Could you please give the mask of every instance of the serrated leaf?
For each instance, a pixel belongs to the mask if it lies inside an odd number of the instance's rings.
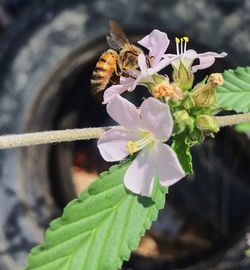
[[[171,146],[176,153],[179,160],[186,174],[188,174],[193,173],[192,158],[190,151],[190,143],[188,143],[188,138],[185,132],[173,136],[173,142]]]
[[[45,239],[43,244],[32,249],[27,261],[26,270],[117,270],[122,264],[122,260],[128,260],[132,249],[138,246],[140,238],[151,225],[152,221],[156,219],[158,214],[158,210],[164,206],[165,198],[164,192],[157,183],[155,185],[153,198],[139,196],[132,194],[125,190],[123,183],[123,177],[130,163],[129,161],[127,164],[112,166],[108,172],[102,173],[98,179],[86,190],[81,193],[78,199],[71,201],[64,210],[62,217],[53,221],[50,226],[45,235]]]
[[[217,96],[217,105],[225,109],[229,110],[233,110],[237,112],[250,112],[250,67],[239,67],[234,70],[230,69],[231,70],[227,70],[223,73],[224,81],[225,81],[223,85],[216,88]]]

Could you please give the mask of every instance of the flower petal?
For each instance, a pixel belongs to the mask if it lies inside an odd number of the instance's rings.
[[[155,169],[155,174],[158,178],[159,180],[161,185],[167,187],[174,184],[175,183],[185,176],[185,173],[178,159],[176,154],[172,149],[171,147],[167,145],[162,143],[158,143],[151,154],[151,158],[153,161]]]
[[[140,82],[141,81],[143,77],[148,77],[147,72],[147,65],[145,56],[142,52],[138,57],[138,61],[139,67],[141,71],[136,74],[136,78],[133,82],[132,84],[128,89],[129,92],[133,91]]]
[[[138,64],[141,71],[141,73],[146,75],[147,73],[147,67],[146,58],[144,54],[145,53],[141,53],[140,55],[139,53],[138,60]]]
[[[187,70],[189,70],[194,61],[198,56],[197,52],[194,50],[190,49],[186,51],[182,54],[181,60],[184,66]]]
[[[197,52],[191,49],[187,50],[182,54],[178,55],[175,55],[175,59],[171,64],[173,65],[175,69],[179,70],[180,63],[182,62],[186,69],[189,69],[195,58],[196,60],[197,56]],[[166,57],[170,57],[172,59],[174,56],[173,54],[166,54],[165,58]]]
[[[169,106],[152,97],[150,97],[143,102],[140,107],[141,124],[142,128],[147,130],[151,132],[155,137],[157,139],[166,141],[171,135],[173,128],[173,120],[170,111]]]
[[[134,139],[132,135],[128,131],[124,130],[121,130],[117,128],[114,128],[104,133],[99,139],[97,143],[97,145],[101,154],[104,159],[105,160],[110,162],[123,160],[125,157],[129,155],[129,151],[125,144],[127,144],[129,140]]]
[[[148,74],[150,75],[154,74],[158,72],[173,62],[180,57],[176,55],[172,57],[169,57],[165,55],[163,59],[157,63],[154,67],[150,68],[148,68]]]
[[[152,57],[153,67],[157,64],[158,64],[167,48],[168,47],[170,42],[166,33],[160,31],[155,29],[150,34],[146,36],[138,42],[139,44],[143,46],[149,50],[149,56]]]
[[[107,105],[107,111],[110,116],[118,123],[128,129],[134,131],[138,130],[140,127],[140,119],[138,111],[134,104],[133,104],[124,98],[118,95],[115,95],[110,101]]]
[[[139,153],[139,154],[133,161],[132,163],[127,170],[124,177],[124,184],[126,188],[134,193],[139,194],[145,196],[151,196],[153,190],[154,178],[153,172],[151,166],[153,165],[148,162],[148,155],[147,151],[143,150]]]
[[[197,58],[198,55],[196,51],[192,49],[190,49],[186,50],[183,54],[182,57],[185,58],[192,60],[195,60],[193,59]]]
[[[114,85],[111,86],[104,91],[104,99],[103,104],[107,104],[115,95],[119,94],[119,95],[121,94],[130,88],[133,84],[135,80],[136,79],[130,78],[132,77],[127,78],[121,77],[120,82],[120,84]]]
[[[195,73],[198,70],[204,69],[209,67],[215,62],[215,58],[222,58],[226,56],[227,54],[224,52],[220,54],[213,52],[205,52],[207,53],[198,54],[197,57],[199,58],[200,64],[196,65],[192,67],[192,71]]]
[[[136,87],[137,85],[142,84],[148,82],[154,82],[154,81],[151,75],[148,74],[148,70],[146,62],[146,59],[144,54],[140,54],[138,57],[138,61],[141,72],[140,72],[136,74],[136,78],[133,83],[128,89],[129,92],[133,91]]]

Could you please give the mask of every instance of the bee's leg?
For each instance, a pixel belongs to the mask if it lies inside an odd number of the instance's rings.
[[[152,67],[151,66],[151,59],[152,59],[155,57],[153,56],[148,57],[150,56],[146,56],[146,63],[148,68]]]
[[[115,66],[114,71],[110,79],[110,82],[113,84],[119,84],[120,80],[120,78],[122,75],[121,63],[119,59],[118,57],[118,59]]]
[[[112,76],[113,77],[121,77],[121,76],[129,78],[127,77],[131,77],[135,79],[132,75],[122,69],[122,66],[121,61],[117,61],[114,73]],[[116,82],[116,79],[115,80]]]
[[[121,75],[121,76],[126,77],[130,77],[130,74],[126,73],[128,72],[123,71]]]
[[[122,72],[123,74],[120,61],[119,60],[116,64],[114,73],[118,76],[122,76]]]
[[[133,75],[127,72],[123,71],[121,75],[122,76],[127,78],[131,78],[136,79]]]
[[[114,84],[119,84],[120,80],[120,76],[119,76],[114,72],[111,77],[110,80],[111,83]]]

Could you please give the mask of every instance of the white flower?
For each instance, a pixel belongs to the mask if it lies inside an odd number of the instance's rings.
[[[98,147],[103,158],[107,161],[118,161],[122,160],[128,156],[140,152],[132,162],[124,176],[124,183],[127,189],[137,194],[147,196],[151,196],[153,190],[154,180],[157,177],[161,185],[167,187],[175,183],[186,175],[185,174],[174,151],[167,145],[163,143],[169,139],[171,135],[173,127],[173,120],[168,106],[154,98],[149,98],[142,103],[139,110],[130,102],[116,94],[107,105],[107,111],[112,118],[118,123],[122,125],[125,129],[114,128],[102,135],[98,142]]]
[[[191,49],[187,50],[187,43],[189,42],[189,38],[185,37],[181,38],[177,38],[175,39],[176,43],[176,54],[167,54],[163,57],[168,61],[174,57],[175,57],[175,59],[172,63],[172,64],[178,71],[181,62],[185,67],[188,70],[192,67],[192,72],[194,73],[199,70],[204,69],[209,67],[215,62],[215,58],[222,58],[228,55],[224,52],[223,52],[219,54],[214,52],[207,52],[199,54],[194,50]],[[192,66],[193,62],[194,62],[195,59],[199,59],[200,64],[196,65]]]

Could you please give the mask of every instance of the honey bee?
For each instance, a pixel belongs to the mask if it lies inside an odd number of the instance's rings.
[[[110,49],[102,54],[93,72],[91,80],[91,88],[93,93],[97,93],[104,90],[109,82],[114,83],[119,83],[119,77],[124,76],[129,77],[129,71],[137,70],[138,66],[138,57],[140,53],[143,53],[142,49],[130,43],[126,36],[124,32],[113,20],[109,21],[110,31],[110,36],[107,36],[107,42],[112,49]]]
[[[104,90],[109,82],[116,83],[120,82],[119,81],[119,76],[118,78],[119,70],[119,56],[117,52],[115,50],[109,49],[109,50],[103,53],[97,63],[92,75],[91,82],[91,92],[95,94]]]

